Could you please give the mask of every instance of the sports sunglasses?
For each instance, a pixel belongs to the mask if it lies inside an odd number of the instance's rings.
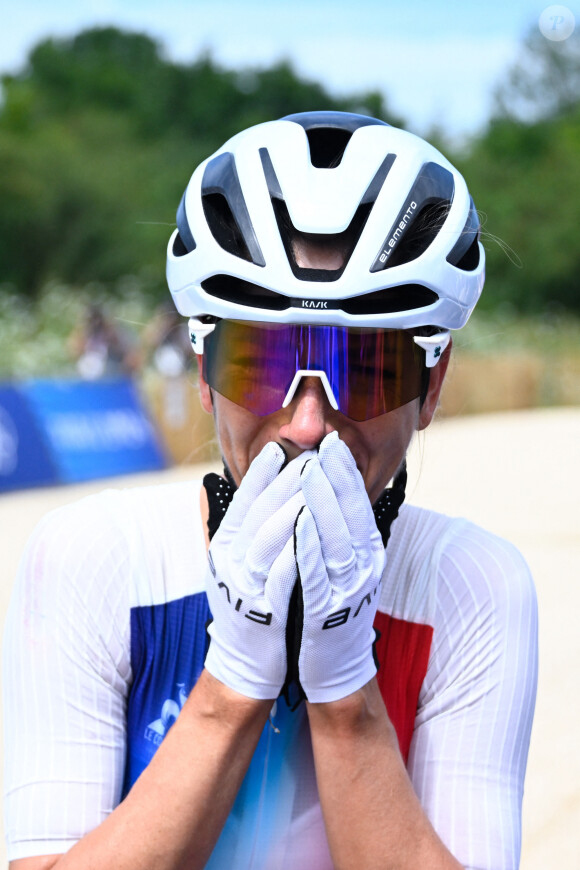
[[[213,324],[204,324],[193,317],[190,321],[191,340],[196,353],[203,353],[202,373],[208,385],[229,400],[259,416],[268,415],[290,404],[303,376],[319,376],[330,405],[352,420],[365,421],[389,412],[420,396],[424,366],[434,367],[449,341],[449,332],[442,332],[432,336],[415,336],[408,331],[370,328],[260,323],[243,321],[220,320]]]

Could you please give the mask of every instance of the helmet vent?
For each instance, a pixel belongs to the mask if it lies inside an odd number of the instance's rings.
[[[180,257],[188,254],[189,252],[179,232],[178,232],[175,237],[173,245],[172,252],[175,257]]]
[[[176,220],[178,231],[178,235],[174,244],[173,252],[175,256],[182,256],[192,251],[197,247],[190,227],[186,211],[185,202],[186,195],[185,192],[181,199],[176,216]]]
[[[237,172],[234,156],[231,152],[224,152],[210,160],[205,167],[201,188],[202,199],[205,216],[212,234],[220,246],[229,253],[263,267],[265,262],[250,217]]]
[[[220,246],[229,253],[251,262],[251,257],[245,241],[225,196],[218,193],[212,193],[203,197],[203,207],[206,220],[213,237]]]
[[[324,128],[314,128],[306,131],[310,149],[310,158],[314,168],[335,168],[340,165],[343,156],[347,145],[352,135],[352,131]]]
[[[293,273],[299,280],[316,281],[333,281],[338,279],[343,273],[361,236],[371,210],[386,178],[395,160],[396,155],[388,154],[379,167],[365,192],[349,226],[342,233],[330,234],[313,234],[299,231],[292,223],[280,184],[275,171],[267,148],[260,148],[259,152],[269,193],[281,238]],[[335,270],[317,270],[301,268],[297,263],[294,243],[300,241],[322,249],[334,249],[340,251],[343,257],[343,267]],[[309,132],[321,132],[318,127]],[[350,138],[352,130],[345,134]],[[333,134],[338,131],[331,129]]]
[[[372,207],[373,203],[360,204],[348,228],[341,233],[329,234],[319,234],[303,232],[296,229],[292,222],[285,201],[272,197],[272,204],[280,233],[292,272],[299,280],[328,282],[338,280],[344,271],[365,225]],[[305,247],[310,246],[314,249],[339,251],[343,258],[343,265],[337,269],[319,269],[305,268],[298,265],[296,258],[296,243],[302,243]]]
[[[479,218],[472,199],[471,199],[468,217],[464,228],[458,240],[446,258],[449,263],[462,270],[467,271],[472,271],[478,267],[480,259],[479,243],[480,223]]]
[[[291,305],[288,297],[271,290],[236,277],[224,274],[217,274],[203,281],[201,285],[204,291],[210,295],[230,303],[275,311],[287,309]]]
[[[413,310],[431,305],[438,301],[439,297],[433,290],[418,284],[406,284],[342,300],[339,307],[347,313],[353,315],[370,315],[394,313],[400,311]]]
[[[387,268],[403,264],[412,261],[424,253],[438,234],[447,217],[451,203],[447,200],[439,200],[423,207],[416,216],[409,230],[388,261]]]
[[[370,269],[372,273],[405,263],[417,258],[427,249],[444,225],[454,194],[454,181],[452,173],[435,162],[428,162],[423,165],[386,238]]]
[[[308,139],[312,165],[316,168],[335,168],[340,165],[345,150],[354,132],[363,127],[370,126],[389,126],[386,122],[364,115],[330,111],[317,111],[286,115],[282,120],[287,120],[301,125],[305,131]]]
[[[391,288],[387,288],[371,293],[343,299],[324,300],[326,310],[341,310],[353,316],[378,315],[427,307],[435,303],[439,297],[433,290],[418,284],[406,284]],[[304,300],[277,293],[268,288],[225,274],[217,274],[203,281],[201,285],[206,293],[221,300],[241,306],[273,311],[282,311],[293,307],[302,308]]]
[[[448,261],[457,268],[464,271],[473,271],[479,266],[480,258],[480,254],[478,241],[478,237],[476,236],[463,256],[454,264],[448,257]]]

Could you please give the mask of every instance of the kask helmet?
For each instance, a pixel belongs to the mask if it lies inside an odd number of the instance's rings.
[[[183,316],[274,322],[407,329],[434,325],[443,330],[460,328],[467,322],[484,284],[484,250],[479,240],[480,222],[463,177],[438,150],[417,136],[370,117],[338,112],[307,112],[254,126],[234,136],[195,170],[178,208],[176,228],[168,244],[167,279],[176,307]],[[293,241],[301,237],[338,246],[343,253],[343,265],[337,270],[302,268],[296,260]]]

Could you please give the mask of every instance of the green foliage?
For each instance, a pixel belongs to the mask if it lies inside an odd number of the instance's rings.
[[[97,303],[138,342],[147,324],[151,322],[155,307],[139,281],[133,278],[125,278],[108,287],[95,282],[79,287],[73,287],[54,282],[48,284],[32,299],[0,287],[0,379],[38,377],[50,375],[76,375],[74,352],[70,345],[70,337],[81,322],[88,304]]]
[[[571,117],[549,124],[543,121],[531,126],[503,120],[494,122],[486,135],[474,148],[462,167],[481,215],[484,228],[482,239],[487,252],[488,278],[481,304],[489,309],[506,302],[520,312],[566,309],[580,311],[580,299],[576,277],[580,269],[580,249],[576,241],[577,229],[580,223],[580,127],[579,118]]]
[[[580,247],[576,240],[580,215],[580,36],[558,44],[533,33],[525,43],[521,58],[508,75],[507,81],[498,93],[496,112],[484,134],[472,143],[470,150],[456,161],[467,179],[484,225],[482,239],[487,252],[487,281],[481,305],[489,310],[510,308],[519,312],[543,312],[580,311],[577,277],[580,271]]]
[[[535,25],[523,42],[517,61],[508,71],[505,81],[495,90],[495,116],[531,123],[560,118],[576,111],[580,97],[580,35],[577,31],[564,41],[553,41],[545,38]]]
[[[164,275],[165,248],[184,186],[196,165],[242,127],[293,112],[316,108],[358,110],[388,118],[382,99],[376,93],[333,99],[320,85],[300,79],[286,61],[264,70],[225,71],[206,54],[190,66],[171,63],[163,57],[160,47],[147,36],[108,28],[85,31],[71,40],[45,40],[32,51],[26,69],[18,75],[4,77],[0,125],[0,160],[4,169],[0,177],[0,281],[12,283],[19,293],[34,296],[50,280],[76,284],[97,280],[111,287],[121,275],[136,275],[157,299],[166,294]]]
[[[498,358],[504,355],[514,356],[519,354],[535,357],[549,364],[560,358],[573,358],[580,359],[580,318],[565,314],[551,314],[539,316],[521,316],[514,311],[509,311],[504,308],[489,312],[477,310],[462,330],[453,333],[453,343],[454,353],[460,357],[465,354],[486,358]]]

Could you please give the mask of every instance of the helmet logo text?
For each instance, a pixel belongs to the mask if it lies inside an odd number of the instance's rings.
[[[413,214],[417,207],[417,203],[412,200],[407,209],[399,221],[396,228],[389,239],[379,257],[379,261],[384,264],[388,259],[392,252],[396,244],[402,235],[413,215]]]
[[[304,299],[300,301],[303,308],[316,309],[328,309],[328,300],[310,300]]]

